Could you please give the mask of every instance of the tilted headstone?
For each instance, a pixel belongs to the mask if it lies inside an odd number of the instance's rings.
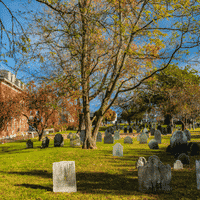
[[[187,141],[190,141],[191,139],[191,135],[190,131],[185,129],[183,132],[184,132],[187,138]]]
[[[123,156],[123,147],[120,143],[116,143],[113,147],[113,156]]]
[[[102,142],[102,136],[101,132],[98,132],[96,142]]]
[[[120,139],[120,135],[119,131],[115,131],[114,134],[114,140],[119,140]]]
[[[73,192],[77,192],[76,180],[75,165],[75,161],[61,161],[59,162],[54,162],[53,165],[53,192],[69,192],[67,193]]]
[[[49,147],[49,140],[47,136],[44,138],[43,137],[42,144],[41,148],[45,148]]]
[[[127,133],[127,128],[124,128],[124,133]]]
[[[197,190],[200,190],[200,160],[196,160],[195,165],[196,163],[196,176],[197,186]]]
[[[176,160],[176,162],[174,164],[174,170],[178,170],[183,169],[183,165],[181,161],[180,160]]]
[[[70,146],[75,147],[76,146],[80,146],[82,144],[80,139],[79,135],[78,135],[74,133],[73,133],[70,139]]]
[[[113,144],[114,142],[114,137],[110,134],[108,134],[108,135],[104,137],[104,144]]]
[[[60,134],[56,134],[54,138],[54,147],[62,147],[64,144],[64,140],[62,135]]]
[[[139,157],[138,162],[137,160],[136,164],[137,170],[139,166],[145,166],[147,162],[145,158],[143,157]]]
[[[144,192],[148,192],[148,191],[152,192],[159,191],[170,191],[171,189],[170,185],[171,181],[171,168],[169,164],[165,165],[163,165],[163,164],[157,156],[153,155],[154,156],[150,156],[146,165],[144,166],[139,166],[138,169],[138,177],[139,187],[139,191]]]
[[[133,141],[131,137],[129,136],[128,136],[124,138],[124,143],[133,144]]]
[[[159,149],[158,142],[154,139],[153,139],[149,141],[148,145],[150,149]]]
[[[156,130],[154,134],[154,139],[159,143],[157,144],[161,144],[161,132],[158,130]]]
[[[140,144],[146,144],[148,139],[148,135],[147,137],[146,133],[142,133],[140,136]]]
[[[26,148],[33,148],[33,142],[29,139],[26,143]]]

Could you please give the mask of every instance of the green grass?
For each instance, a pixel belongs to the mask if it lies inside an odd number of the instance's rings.
[[[84,150],[79,147],[71,148],[69,139],[64,140],[64,147],[56,148],[53,147],[53,140],[50,140],[50,144],[49,148],[43,149],[37,147],[42,145],[36,138],[32,139],[34,145],[34,149],[26,149],[26,141],[20,141],[13,143],[0,144],[0,158],[1,162],[0,169],[0,199],[35,199],[39,200],[50,199],[63,199],[80,200],[85,199],[89,200],[114,199],[118,200],[125,199],[196,199],[200,198],[200,194],[196,186],[195,160],[200,158],[200,156],[189,157],[191,161],[190,165],[184,165],[184,169],[179,171],[173,171],[173,165],[175,161],[173,156],[165,152],[166,148],[170,141],[170,135],[162,136],[162,144],[159,145],[160,149],[156,150],[150,150],[147,144],[139,144],[135,137],[132,144],[123,144],[123,138],[112,144],[97,143],[98,150]],[[169,164],[172,168],[172,179],[171,181],[172,191],[168,193],[154,194],[143,193],[138,191],[138,173],[135,164],[140,156],[147,158],[152,155],[157,155],[164,164]],[[53,162],[58,162],[61,161],[75,161],[77,193],[53,193],[52,166]],[[112,148],[115,143],[120,143],[124,146],[123,157],[112,157]],[[193,132],[191,141],[195,141],[199,142],[200,136],[199,132]],[[152,135],[148,141],[154,137]]]

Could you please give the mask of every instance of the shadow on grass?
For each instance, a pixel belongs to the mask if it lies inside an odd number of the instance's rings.
[[[39,189],[49,191],[53,191],[53,188],[52,187],[44,186],[33,184],[16,184],[13,186],[20,186],[33,189]]]

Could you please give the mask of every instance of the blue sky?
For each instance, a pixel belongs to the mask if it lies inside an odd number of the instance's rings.
[[[24,21],[15,14],[15,12],[19,11],[19,10],[23,12],[25,8],[23,3],[25,3],[28,1],[26,0],[4,0],[4,2],[17,18],[22,25],[25,26]],[[11,27],[11,17],[9,13],[0,2],[0,18],[3,22],[6,27],[6,29],[10,29]],[[36,10],[40,9],[42,5],[34,0],[31,1],[33,2],[29,5],[31,9]],[[17,78],[22,80],[22,81],[26,83],[27,81],[26,76],[28,76],[28,75],[22,72],[20,72],[17,74]],[[94,111],[98,109],[99,108],[98,101],[94,100],[90,105],[91,107],[91,111]],[[0,69],[5,69],[10,71],[13,73],[15,72],[10,69],[10,68],[0,62]],[[12,67],[16,66],[15,65],[15,63],[13,59],[7,59],[8,61],[8,65]],[[181,66],[183,67],[187,64],[183,62],[181,63],[180,61],[179,65],[181,68]],[[191,59],[194,55],[195,50],[193,50],[190,55]],[[193,66],[195,69],[199,71],[199,66]],[[36,65],[36,64],[37,63],[33,64]]]

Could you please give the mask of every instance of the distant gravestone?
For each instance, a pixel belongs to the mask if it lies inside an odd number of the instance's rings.
[[[130,126],[129,131],[129,133],[133,133],[133,130]]]
[[[148,136],[147,137],[146,133],[142,133],[140,136],[140,144],[147,144]]]
[[[133,144],[133,141],[131,137],[129,136],[128,136],[124,138],[124,143]]]
[[[114,139],[112,135],[110,134],[108,134],[108,135],[104,137],[104,144],[113,144],[114,143]]]
[[[102,136],[101,132],[98,132],[96,142],[102,142]]]
[[[154,139],[159,143],[157,144],[161,144],[161,132],[158,130],[156,130],[154,134]]]
[[[43,137],[42,144],[41,148],[45,148],[49,147],[49,140],[47,136],[44,138]]]
[[[67,136],[67,139],[70,139],[72,135],[71,131]]]
[[[138,134],[137,137],[137,141],[140,141],[140,135],[142,134]]]
[[[159,149],[158,142],[154,139],[153,139],[149,141],[148,145],[150,149]]]
[[[154,136],[155,130],[155,128],[151,128],[150,130],[151,134],[151,136]]]
[[[140,133],[141,129],[142,128],[138,128],[136,129],[137,133]]]
[[[181,161],[180,160],[176,160],[176,162],[174,164],[174,170],[178,170],[183,169],[183,165]]]
[[[26,148],[33,148],[33,142],[29,139],[26,143]]]
[[[54,138],[54,147],[62,147],[64,144],[63,136],[60,134],[56,134]]]
[[[124,133],[127,133],[127,128],[124,128]]]
[[[114,140],[119,140],[120,139],[120,135],[119,131],[115,131],[114,134]]]
[[[116,143],[113,147],[113,156],[118,156],[122,157],[123,155],[123,147],[120,143]]]
[[[195,168],[196,166],[196,176],[197,186],[197,190],[200,190],[200,160],[196,160],[195,164],[196,164]]]
[[[147,162],[145,158],[143,157],[139,157],[138,162],[137,160],[136,164],[137,170],[139,166],[145,166]]]
[[[67,193],[73,192],[77,192],[76,180],[75,165],[75,161],[61,161],[59,162],[54,162],[53,165],[53,192],[69,192]]]
[[[73,133],[70,139],[70,146],[75,147],[76,146],[80,146],[82,144],[80,139],[79,135],[78,135],[74,133],[74,135]]]
[[[169,164],[167,165],[163,165],[163,164],[157,156],[153,155],[154,156],[150,156],[146,165],[144,166],[139,166],[138,169],[138,175],[139,191],[144,192],[148,192],[148,191],[152,192],[161,191],[170,191],[171,189],[170,185],[171,181],[171,168]]]

